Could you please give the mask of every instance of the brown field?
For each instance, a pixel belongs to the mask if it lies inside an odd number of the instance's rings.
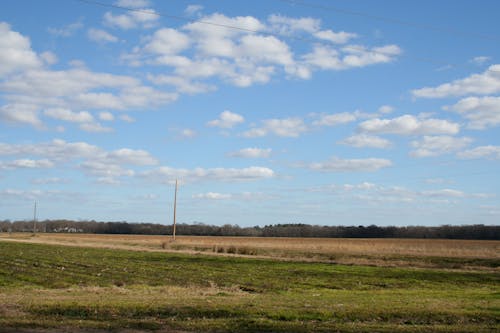
[[[277,258],[288,260],[326,261],[339,263],[384,266],[398,266],[431,267],[442,266],[445,258],[449,268],[462,269],[486,268],[497,270],[500,259],[500,241],[421,239],[356,239],[334,238],[278,238],[244,237],[190,236],[178,236],[174,243],[170,236],[148,235],[116,235],[39,233],[34,236],[27,233],[15,233],[10,235],[5,233],[0,235],[0,239],[23,242],[104,248],[109,248],[145,251],[200,253],[218,255],[233,255]]]

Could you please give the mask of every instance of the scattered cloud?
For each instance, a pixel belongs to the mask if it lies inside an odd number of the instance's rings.
[[[447,120],[428,118],[430,119],[420,119],[411,115],[404,115],[399,117],[391,119],[382,119],[378,118],[367,120],[359,124],[359,130],[366,133],[387,134],[410,135],[448,134],[455,134],[459,132],[460,128],[459,124],[451,122]]]
[[[253,128],[243,133],[242,136],[247,138],[251,138],[262,137],[272,134],[281,137],[298,137],[304,132],[308,131],[308,128],[304,122],[303,119],[294,117],[295,118],[273,119],[262,120],[262,126]]]
[[[123,121],[130,123],[136,122],[134,121],[136,120],[128,115],[121,115],[119,118]]]
[[[458,157],[464,159],[500,159],[500,146],[486,145],[488,146],[482,146],[476,147],[472,149],[461,152],[457,154]]]
[[[487,97],[469,97],[462,99],[452,106],[445,106],[444,109],[447,110],[454,111],[460,114],[466,119],[468,120],[467,127],[468,129],[482,130],[491,127],[495,127],[500,125],[500,97],[485,96]]]
[[[36,160],[30,159],[19,159],[17,160],[10,161],[8,162],[4,162],[0,161],[0,169],[27,169],[46,168],[50,168],[54,167],[54,163],[51,161],[47,159]]]
[[[389,105],[381,105],[383,106],[379,107],[378,112],[382,114],[388,114],[393,112],[394,111],[394,107],[393,107]]]
[[[40,67],[42,63],[40,59],[37,55],[31,48],[31,43],[29,38],[24,36],[17,32],[12,30],[10,25],[4,22],[0,22],[0,76],[2,77],[8,74],[16,72]]]
[[[140,1],[120,0],[114,4],[117,6],[133,9],[123,14],[118,14],[116,15],[111,12],[105,12],[103,19],[103,24],[115,28],[126,30],[138,28],[148,29],[154,27],[157,23],[159,16],[157,12],[152,8],[148,8],[149,4],[149,1]]]
[[[217,127],[227,129],[233,128],[235,126],[244,122],[245,121],[244,117],[238,114],[225,110],[219,116],[219,118],[208,122],[207,126],[213,127]]]
[[[48,178],[37,178],[32,180],[31,183],[34,184],[40,185],[57,184],[64,184],[69,182],[69,180],[63,178],[55,177],[52,177]]]
[[[409,155],[416,157],[428,157],[437,156],[458,151],[463,149],[470,145],[473,141],[473,139],[466,137],[457,138],[457,137],[442,135],[444,136],[424,136],[421,140],[417,141],[412,141],[411,145],[415,150],[411,151]]]
[[[347,138],[338,142],[341,144],[358,148],[378,148],[383,149],[390,148],[393,144],[388,140],[377,136],[369,135],[361,133],[361,134],[354,135]]]
[[[103,121],[113,121],[114,119],[114,115],[112,113],[108,112],[100,112],[99,115],[99,119]]]
[[[355,121],[357,118],[357,113],[343,112],[343,113],[327,114],[323,114],[318,117],[320,118],[314,121],[313,120],[313,125],[316,126],[337,126],[337,125],[349,123]]]
[[[267,148],[268,149],[257,148],[253,147],[255,148],[246,148],[233,152],[232,152],[227,155],[231,157],[250,158],[266,158],[270,157],[272,150],[273,149]]]
[[[487,56],[476,56],[470,60],[470,62],[477,65],[481,65],[485,63],[490,61],[491,59],[491,57]]]
[[[372,172],[384,168],[391,166],[393,164],[390,160],[378,158],[352,159],[344,159],[333,156],[328,160],[324,162],[311,163],[307,167],[312,170],[324,172]]]
[[[204,7],[201,5],[188,5],[184,11],[186,15],[191,16],[198,15],[202,11]]]
[[[109,33],[104,30],[92,28],[87,31],[87,35],[90,40],[100,43],[113,43],[118,42],[118,38],[115,36]]]
[[[428,87],[412,90],[413,97],[428,98],[440,98],[461,96],[468,95],[486,95],[500,92],[500,64],[496,64],[490,66],[487,70],[480,74],[474,74],[465,78],[452,81],[452,82],[443,84],[436,87]]]
[[[56,119],[70,122],[83,123],[90,123],[94,121],[94,117],[90,113],[85,111],[77,112],[72,111],[68,109],[60,108],[52,108],[44,111],[44,115]]]
[[[189,183],[193,182],[210,181],[234,182],[249,181],[253,181],[272,178],[275,176],[275,172],[271,169],[264,167],[260,167],[254,166],[240,169],[234,168],[218,168],[206,169],[202,168],[188,169],[180,169],[165,166],[152,170],[141,173],[143,177],[162,183],[171,183],[175,182],[175,179],[179,179],[183,182]]]
[[[56,28],[50,27],[47,29],[49,33],[55,36],[62,37],[71,37],[76,32],[84,27],[84,26],[81,19],[79,21],[72,23],[60,28]]]
[[[212,192],[209,192],[205,193],[201,193],[192,195],[192,198],[197,199],[217,200],[221,200],[230,199],[233,197],[231,194],[227,194]]]

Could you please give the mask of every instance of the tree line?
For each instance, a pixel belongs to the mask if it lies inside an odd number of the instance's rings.
[[[243,227],[236,225],[226,224],[221,226],[198,223],[188,224],[177,224],[176,235],[209,236],[236,236],[259,237],[313,237],[336,238],[419,238],[454,239],[500,240],[500,226],[479,224],[475,225],[409,226],[378,226],[374,225],[364,226],[327,226],[303,224],[278,224],[261,226]],[[168,235],[172,233],[172,226],[152,223],[105,222],[89,221],[58,220],[30,221],[16,221],[2,220],[0,224],[0,232],[34,232],[34,227],[36,232],[61,233],[126,234],[159,235]]]

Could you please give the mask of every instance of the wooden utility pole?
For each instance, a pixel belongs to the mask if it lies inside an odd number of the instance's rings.
[[[173,227],[172,240],[175,241],[176,237],[176,205],[177,197],[178,185],[178,181],[176,178],[175,187],[174,202],[173,219]]]
[[[35,200],[34,205],[34,209],[33,226],[33,235],[37,234],[36,233],[36,228],[37,212],[37,203]]]

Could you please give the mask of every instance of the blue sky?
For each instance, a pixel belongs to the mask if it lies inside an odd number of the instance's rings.
[[[391,225],[500,224],[500,181],[498,175],[500,159],[500,29],[498,1],[249,1],[167,1],[137,0],[63,1],[5,0],[0,8],[0,219],[31,219],[34,200],[38,203],[40,220],[60,218],[172,223],[173,184],[179,179],[178,221],[249,226],[282,223],[303,223],[327,225]]]

